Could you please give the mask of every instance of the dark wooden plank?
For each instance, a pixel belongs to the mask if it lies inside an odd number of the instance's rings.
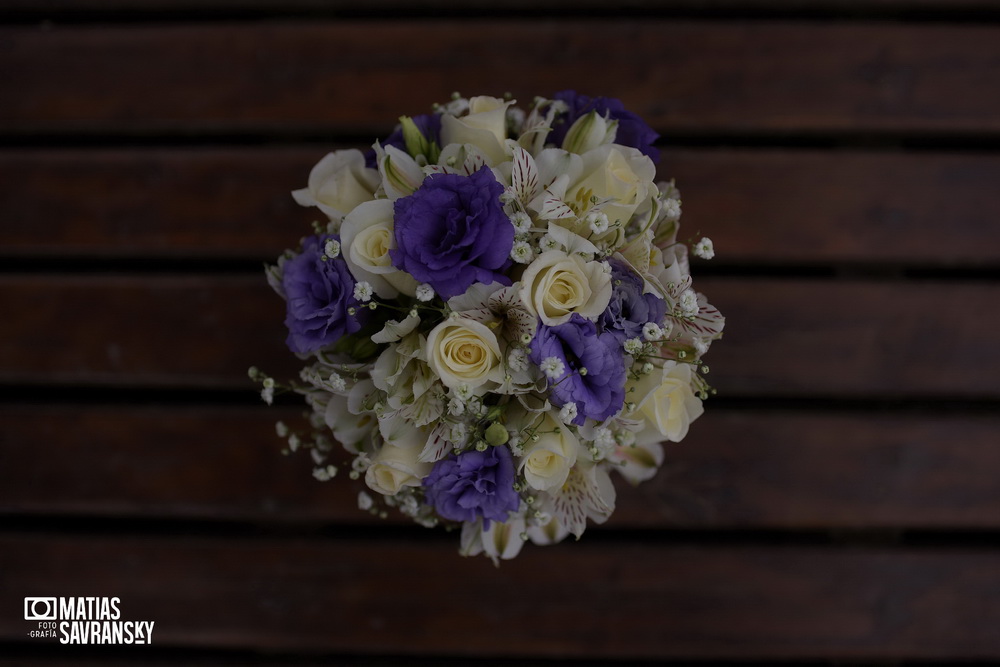
[[[6,132],[136,132],[385,131],[401,113],[419,113],[457,89],[470,94],[513,92],[524,101],[565,88],[615,95],[664,133],[823,132],[995,132],[1000,130],[1000,27],[984,25],[824,24],[816,22],[692,22],[665,20],[568,21],[554,18],[495,21],[352,21],[143,26],[56,26],[7,28],[0,31],[0,80],[19,94],[0,98],[0,120]]]
[[[216,14],[221,11],[252,12],[338,11],[363,9],[372,12],[413,11],[412,7],[401,0],[368,0],[361,9],[353,0],[212,0],[211,4],[195,0],[5,0],[4,9],[12,10],[94,12],[121,11],[161,12],[168,11],[203,12]],[[674,10],[697,11],[739,10],[760,12],[791,11],[809,14],[848,10],[859,12],[882,10],[932,10],[945,14],[974,10],[994,9],[1000,6],[997,0],[623,0],[614,6],[615,10],[634,9],[668,12]],[[508,0],[501,10],[567,11],[567,3],[563,0]],[[571,10],[609,10],[609,4],[603,0],[574,0]],[[483,12],[498,11],[497,3],[487,0],[466,0],[462,8]],[[447,9],[455,11],[456,7],[450,0],[424,0],[419,7],[427,11]]]
[[[801,547],[704,547],[650,543],[581,543],[542,548],[527,546],[518,558],[496,569],[485,558],[461,559],[450,541],[243,540],[92,537],[78,539],[37,535],[7,535],[0,539],[0,587],[16,602],[24,596],[118,595],[123,619],[154,620],[154,646],[240,647],[303,652],[328,651],[406,655],[540,657],[625,659],[632,658],[1000,658],[1000,635],[995,632],[1000,602],[1000,555],[990,552],[841,550]],[[28,624],[11,613],[0,616],[0,638],[23,640]]]
[[[958,397],[993,398],[1000,396],[1000,364],[993,333],[1000,327],[999,313],[987,307],[1000,301],[1000,285],[984,282],[887,282],[714,278],[695,281],[728,318],[727,334],[709,355],[712,382],[726,396]],[[0,331],[0,383],[79,384],[247,388],[246,369],[253,364],[280,377],[297,373],[295,359],[284,347],[284,304],[267,286],[262,276],[5,276],[0,279],[0,310],[15,318]]]
[[[714,238],[719,262],[780,263],[892,262],[938,266],[996,265],[1000,260],[1000,243],[991,212],[1000,210],[1000,156],[984,154],[833,152],[806,150],[722,150],[665,148],[659,172],[663,178],[676,177],[683,194],[686,230],[693,235],[700,231]],[[287,193],[304,184],[310,168],[325,152],[321,147],[279,148],[96,150],[10,150],[0,152],[0,216],[5,225],[0,254],[10,256],[272,258],[306,232],[317,211],[298,207]]]
[[[607,528],[678,529],[700,528],[781,529],[873,528],[1000,529],[1000,492],[994,480],[1000,456],[995,446],[1000,420],[997,416],[927,416],[838,413],[749,412],[710,408],[682,443],[667,444],[665,465],[655,479],[633,488],[616,476],[618,507]],[[291,408],[75,406],[0,406],[0,445],[5,463],[0,468],[0,513],[9,515],[233,520],[370,524],[378,521],[356,507],[356,493],[363,485],[342,475],[330,483],[318,483],[310,477],[311,461],[305,452],[283,460],[272,423],[280,418],[294,425],[302,410]]]

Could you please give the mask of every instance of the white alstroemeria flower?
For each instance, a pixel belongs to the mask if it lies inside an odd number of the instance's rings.
[[[425,177],[423,169],[409,154],[392,145],[382,146],[377,142],[373,146],[376,152],[376,158],[383,189],[389,200],[393,201],[411,194],[420,187]]]
[[[361,203],[372,200],[380,181],[377,170],[366,168],[363,154],[358,149],[350,149],[331,152],[314,166],[309,175],[307,188],[291,192],[295,201],[303,206],[316,206],[332,220],[339,221]]]
[[[481,538],[483,550],[495,563],[499,560],[507,560],[512,559],[518,555],[524,543],[522,536],[526,528],[523,518],[515,517],[505,522],[491,521],[489,528],[482,531]]]
[[[642,442],[628,446],[616,445],[608,456],[608,460],[616,464],[614,469],[633,485],[651,479],[656,473],[664,461],[664,451],[662,445],[657,442]]]
[[[552,499],[552,514],[570,533],[579,538],[585,530],[588,517],[599,524],[607,520],[615,510],[616,492],[604,465],[580,460],[570,471],[564,484],[550,492]]]
[[[415,296],[417,283],[411,276],[392,265],[390,250],[396,247],[393,223],[393,205],[390,200],[380,199],[358,205],[344,220],[341,229],[341,241],[342,253],[352,275],[359,281],[367,281],[378,296],[388,299],[397,297],[400,292],[410,296]]]
[[[428,435],[427,429],[417,427],[411,422],[400,415],[397,410],[383,412],[378,419],[379,431],[385,441],[385,444],[404,449],[416,449],[418,453],[426,443]]]
[[[333,433],[333,437],[348,451],[355,454],[361,451],[365,443],[369,441],[379,423],[372,414],[354,415],[348,408],[348,397],[330,393],[323,415],[323,420]]]
[[[583,154],[597,148],[602,145],[613,143],[617,135],[618,122],[610,120],[602,116],[595,111],[590,112],[578,118],[568,130],[563,141],[562,148],[573,153]]]
[[[563,540],[569,534],[569,530],[556,518],[550,514],[546,514],[543,521],[530,525],[526,531],[528,536],[532,543],[543,546],[555,544]]]
[[[401,321],[391,319],[387,321],[382,330],[371,336],[372,343],[380,344],[395,342],[401,339],[413,331],[419,324],[421,320],[418,315],[409,315]]]
[[[507,108],[515,102],[487,96],[477,96],[469,99],[469,113],[459,118],[447,113],[441,117],[441,139],[444,144],[470,144],[480,149],[485,155],[491,167],[506,161],[507,157],[504,147],[507,131],[507,123],[506,118]]]

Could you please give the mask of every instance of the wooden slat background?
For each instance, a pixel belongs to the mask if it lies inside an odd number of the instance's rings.
[[[667,0],[423,3],[299,0],[5,0],[0,3],[0,625],[0,661],[18,665],[221,664],[518,664],[880,665],[1000,663],[1000,245],[1000,1],[990,0]],[[617,514],[577,543],[525,550],[501,567],[456,556],[457,536],[421,530],[395,517],[380,521],[354,508],[358,482],[314,482],[306,456],[282,457],[273,422],[302,420],[298,405],[263,406],[245,375],[252,363],[278,375],[295,372],[295,358],[283,347],[282,304],[265,285],[259,266],[307,232],[312,215],[289,198],[324,152],[383,137],[401,113],[420,113],[452,92],[543,96],[565,88],[618,97],[662,133],[660,177],[676,177],[684,197],[685,233],[713,237],[719,257],[695,265],[696,283],[728,317],[726,336],[707,358],[719,393],[683,443],[670,444],[660,475],[636,489],[620,483]],[[155,620],[154,646],[86,651],[26,637],[23,596],[119,595],[126,618]]]

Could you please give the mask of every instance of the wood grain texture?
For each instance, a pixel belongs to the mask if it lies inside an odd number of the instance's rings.
[[[709,353],[712,383],[727,396],[955,397],[992,398],[1000,397],[1000,371],[994,336],[1000,314],[983,308],[1000,300],[1000,286],[990,283],[884,282],[715,278],[696,280],[696,284],[735,326]],[[0,333],[0,383],[177,387],[250,388],[245,371],[253,364],[278,377],[297,376],[297,360],[284,348],[284,303],[266,287],[263,276],[8,276],[0,277],[0,311],[17,315]]]
[[[1000,417],[959,415],[921,416],[870,413],[762,412],[721,410],[711,404],[682,443],[667,443],[664,466],[655,478],[634,488],[616,476],[617,510],[604,529],[731,529],[928,528],[1000,529],[1000,491],[994,481],[1000,458],[995,446]],[[273,425],[278,418],[293,426],[301,422],[301,408],[89,406],[20,406],[0,407],[0,420],[7,425],[0,437],[5,464],[0,467],[0,514],[26,516],[230,520],[278,523],[380,524],[356,506],[356,493],[365,487],[342,474],[330,484],[313,481],[307,452],[283,460]]]
[[[123,618],[154,621],[154,646],[236,647],[409,655],[592,658],[908,658],[979,658],[1000,656],[1000,636],[995,633],[1000,592],[1000,554],[961,551],[857,551],[799,547],[702,547],[685,545],[587,542],[540,549],[526,546],[519,558],[496,569],[485,559],[460,559],[451,540],[376,541],[332,539],[319,541],[132,538],[0,536],[0,587],[16,600],[27,595],[120,595]],[[0,617],[0,638],[19,638],[27,628],[17,615]]]
[[[993,212],[1000,209],[1000,157],[990,154],[789,150],[673,149],[665,146],[659,172],[661,178],[675,177],[683,195],[686,233],[710,235],[715,242],[719,262],[755,264],[896,263],[935,266],[995,266],[1000,264],[1000,245]],[[297,206],[287,193],[305,184],[310,169],[327,151],[321,147],[287,147],[283,148],[64,150],[0,150],[0,217],[4,222],[0,253],[9,257],[166,258],[273,258],[309,230],[308,223],[323,214]]]
[[[348,11],[413,11],[413,4],[395,0],[367,0],[362,7],[352,0],[213,0],[210,5],[196,0],[5,0],[4,8],[10,10],[93,12],[100,14],[109,11],[138,11],[154,13],[173,11],[217,13],[221,11],[245,12]],[[999,8],[998,0],[623,0],[613,6],[617,10],[670,11],[674,10],[697,11],[735,10],[758,11],[765,15],[777,11],[790,11],[806,13],[839,11],[908,10],[932,10],[946,16],[950,13]],[[500,8],[506,11],[516,10],[553,11],[610,10],[605,0],[509,0]],[[497,4],[488,0],[467,0],[462,4],[465,10],[493,12],[498,10]],[[450,0],[422,0],[418,7],[424,11],[457,9]]]
[[[511,92],[525,101],[566,88],[614,95],[663,133],[826,132],[997,132],[1000,128],[1000,27],[797,22],[699,22],[642,20],[584,21],[549,18],[506,21],[360,21],[118,26],[53,26],[0,29],[0,79],[19,94],[0,98],[0,121],[7,132],[71,132],[156,133],[296,131],[382,133],[403,113],[419,114],[457,89],[470,94]],[[628,44],[629,48],[595,48],[605,44]]]

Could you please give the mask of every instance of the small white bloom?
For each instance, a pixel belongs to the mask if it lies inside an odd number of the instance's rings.
[[[352,461],[352,470],[359,473],[364,473],[371,464],[371,459],[367,453],[361,452]]]
[[[600,449],[604,449],[609,447],[613,447],[615,443],[615,439],[614,435],[610,429],[604,426],[601,426],[594,429],[594,444]]]
[[[371,284],[366,281],[360,281],[355,285],[353,294],[354,298],[362,302],[369,302],[374,292]]]
[[[624,430],[615,435],[615,439],[618,444],[625,447],[632,446],[635,442],[636,438],[634,433],[632,431]]]
[[[487,411],[486,405],[483,405],[481,397],[473,395],[466,400],[466,408],[469,413],[474,416],[480,416]]]
[[[326,256],[332,259],[336,258],[340,255],[341,249],[341,243],[335,239],[329,239],[325,244],[324,251]]]
[[[507,444],[513,454],[519,457],[523,455],[522,440],[520,433],[515,431],[509,431],[509,438]]]
[[[551,379],[557,379],[563,376],[565,372],[565,366],[563,361],[559,358],[554,356],[544,358],[540,366],[540,367],[547,377]]]
[[[539,246],[542,251],[554,250],[559,247],[559,242],[555,238],[548,234],[545,234],[539,241]]]
[[[514,243],[510,252],[510,257],[516,262],[522,264],[526,264],[530,263],[534,255],[532,248],[526,241],[519,241]]]
[[[699,356],[704,355],[708,351],[709,347],[707,343],[701,338],[694,338],[692,342],[696,352]]]
[[[358,495],[358,506],[360,510],[366,511],[372,508],[374,504],[372,497],[365,491],[360,491]]]
[[[696,315],[699,311],[699,307],[697,295],[693,290],[687,289],[682,294],[679,300],[680,309],[683,315],[689,317]]]
[[[436,294],[433,289],[428,283],[422,283],[417,286],[415,293],[416,299],[422,302],[426,302],[432,300]]]
[[[517,211],[510,216],[511,223],[512,223],[518,233],[526,233],[530,230],[532,223],[530,216],[526,213],[522,211]]]
[[[673,322],[671,318],[667,316],[664,321],[660,323],[663,339],[669,338],[673,329]]]
[[[448,409],[449,414],[456,416],[461,416],[465,411],[466,407],[464,402],[461,398],[454,396],[449,400]]]
[[[262,399],[266,404],[271,405],[273,404],[274,389],[273,385],[269,387],[265,386],[260,393]]]
[[[624,350],[631,355],[637,355],[643,350],[643,343],[641,339],[636,337],[634,338],[627,339],[624,344]]]
[[[319,481],[328,481],[334,477],[337,472],[337,468],[332,465],[328,465],[325,467],[318,467],[313,470],[313,477]]]
[[[527,351],[523,348],[514,348],[508,355],[508,367],[514,372],[522,372],[527,370],[529,366],[528,361],[528,356]]]
[[[675,221],[679,219],[681,215],[681,204],[679,200],[671,198],[664,200],[662,207],[662,214],[667,221]]]
[[[642,329],[642,336],[648,341],[653,341],[660,340],[663,334],[661,328],[654,322],[647,322]]]
[[[559,410],[559,418],[564,424],[571,424],[578,414],[578,409],[575,402],[568,402]]]
[[[472,391],[471,386],[463,382],[453,389],[455,394],[461,401],[467,401],[472,395]]]
[[[703,259],[710,260],[715,256],[713,241],[708,237],[704,237],[693,246],[692,251],[694,255]]]
[[[282,421],[278,421],[275,425],[276,435],[281,438],[284,438],[288,436],[289,432],[288,426]]]
[[[602,212],[596,211],[592,211],[585,216],[585,221],[593,232],[597,234],[601,234],[605,232],[609,229],[610,225],[607,215]]]
[[[644,376],[652,372],[655,366],[650,362],[645,362],[642,366],[641,372]]]
[[[458,444],[463,444],[467,436],[467,432],[466,423],[458,422],[451,426],[449,434],[449,441]]]
[[[469,99],[461,97],[457,92],[453,94],[452,100],[445,104],[444,107],[445,112],[454,116],[459,116],[469,110]]]
[[[336,372],[332,372],[329,377],[329,383],[331,387],[334,391],[341,392],[346,390],[346,382],[343,377]]]

